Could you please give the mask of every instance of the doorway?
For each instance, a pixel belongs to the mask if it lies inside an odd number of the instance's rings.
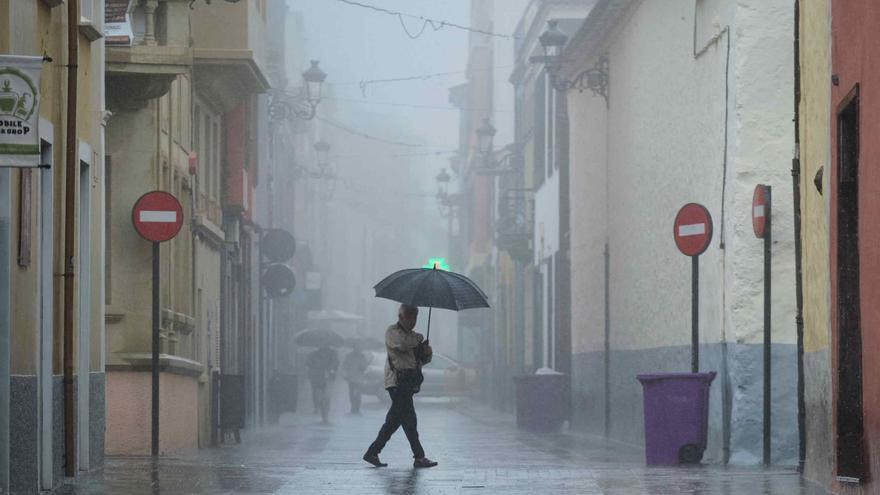
[[[840,107],[837,119],[838,140],[837,216],[837,370],[836,438],[837,462],[837,477],[843,481],[858,481],[864,477],[864,468],[862,376],[862,350],[860,317],[859,260],[859,99],[858,85]]]

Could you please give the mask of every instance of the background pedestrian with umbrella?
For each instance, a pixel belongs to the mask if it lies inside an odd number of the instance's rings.
[[[330,394],[328,388],[335,379],[336,372],[339,365],[338,355],[334,348],[344,346],[344,339],[333,331],[325,328],[318,329],[308,329],[298,333],[294,338],[294,342],[299,346],[306,347],[317,347],[315,351],[310,352],[306,360],[308,376],[312,391],[312,398],[316,413],[321,413],[322,424],[327,424],[329,420]]]
[[[387,466],[379,460],[379,454],[395,431],[402,426],[409,442],[414,456],[414,468],[434,467],[438,463],[426,458],[419,439],[416,414],[413,403],[413,394],[418,393],[422,380],[421,367],[431,361],[432,351],[429,341],[431,316],[434,307],[457,311],[464,309],[489,307],[486,294],[472,281],[463,275],[440,269],[436,262],[434,267],[401,270],[388,276],[374,287],[377,296],[402,303],[398,311],[398,322],[388,327],[386,331],[386,350],[388,355],[385,366],[385,387],[391,397],[392,403],[376,439],[362,458],[377,467]],[[428,328],[425,337],[414,331],[418,316],[418,307],[429,307]]]

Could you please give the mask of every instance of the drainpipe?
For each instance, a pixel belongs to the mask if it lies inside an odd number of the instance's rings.
[[[78,47],[79,0],[68,0],[68,24],[67,28],[68,42],[67,111],[66,156],[64,276],[63,330],[64,437],[65,459],[65,475],[70,478],[76,475],[75,441],[74,376],[73,348],[74,344],[74,309],[76,226],[76,195],[78,172],[77,135]]]
[[[803,472],[806,456],[806,416],[805,393],[804,349],[803,290],[802,259],[802,242],[801,238],[802,222],[801,212],[800,157],[800,120],[799,104],[801,97],[800,34],[800,0],[795,0],[794,23],[794,120],[795,138],[795,156],[792,161],[793,200],[796,280],[796,323],[797,345],[797,365],[798,381],[797,385],[799,452],[798,471]]]

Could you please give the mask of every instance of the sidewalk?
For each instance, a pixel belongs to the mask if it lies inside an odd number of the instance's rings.
[[[284,418],[283,425],[244,433],[242,445],[203,450],[191,456],[161,459],[155,471],[147,458],[108,458],[104,471],[56,491],[60,494],[230,494],[234,493],[321,494],[480,494],[637,495],[641,494],[822,495],[821,491],[803,483],[795,471],[779,469],[738,469],[710,466],[679,468],[645,468],[641,451],[587,437],[566,434],[538,435],[517,431],[510,416],[500,415],[478,405],[440,400],[418,401],[420,435],[429,457],[440,462],[437,468],[415,471],[403,432],[397,432],[381,457],[390,467],[376,470],[359,459],[383,422],[385,408],[376,402],[366,402],[362,416],[342,415],[347,405],[337,400],[331,426],[322,426],[309,408]]]

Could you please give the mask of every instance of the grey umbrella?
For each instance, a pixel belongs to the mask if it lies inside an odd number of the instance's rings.
[[[474,282],[464,275],[439,269],[435,264],[435,268],[425,268],[405,269],[391,274],[374,286],[376,297],[384,298],[400,302],[406,305],[429,308],[428,328],[426,337],[428,341],[430,333],[431,312],[433,308],[449,309],[456,311],[475,308],[486,308],[490,307],[487,296]]]

